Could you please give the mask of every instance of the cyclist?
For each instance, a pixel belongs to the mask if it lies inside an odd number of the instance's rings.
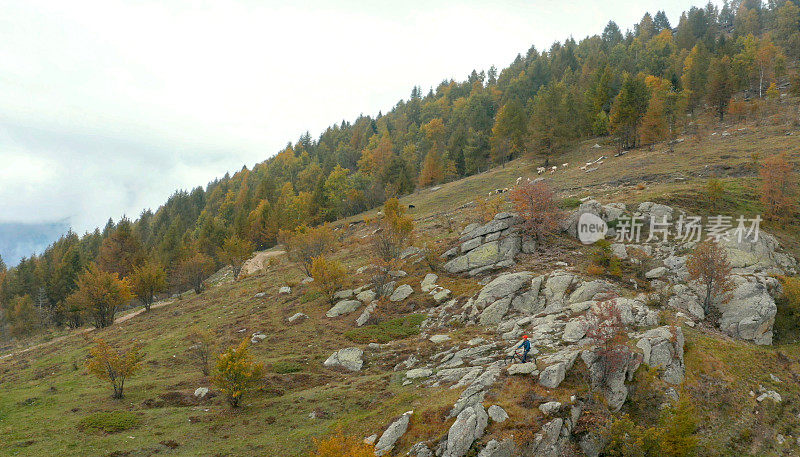
[[[527,356],[531,348],[531,345],[527,335],[524,335],[523,338],[522,342],[518,348],[516,349],[523,349],[524,351],[522,358],[522,363],[526,363],[527,359]]]

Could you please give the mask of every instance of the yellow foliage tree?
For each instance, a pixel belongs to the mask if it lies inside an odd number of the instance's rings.
[[[233,407],[239,407],[243,396],[256,388],[264,373],[263,365],[253,361],[248,349],[248,340],[244,339],[236,348],[231,348],[219,355],[211,381],[225,396],[229,404]]]
[[[311,266],[314,258],[324,254],[331,249],[334,242],[334,235],[330,224],[326,223],[316,227],[309,227],[305,225],[301,225],[293,231],[280,231],[278,239],[284,246],[291,261],[295,262],[306,275],[311,276]]]
[[[161,266],[153,262],[149,262],[139,267],[134,268],[133,272],[129,278],[132,292],[145,306],[146,311],[149,311],[153,302],[156,294],[166,289],[166,273]]]
[[[339,290],[343,283],[346,273],[345,268],[337,261],[327,259],[325,256],[321,255],[312,259],[311,271],[311,277],[314,279],[313,284],[315,288],[323,294],[330,303],[333,303],[335,293]]]
[[[97,339],[94,347],[90,349],[90,357],[87,363],[87,369],[89,373],[102,380],[107,381],[112,385],[113,391],[113,398],[119,399],[123,398],[125,381],[140,369],[143,357],[139,351],[139,347],[135,347],[127,351],[119,351],[114,349],[105,340]]]
[[[120,280],[117,273],[112,273],[101,270],[96,264],[92,263],[84,272],[79,275],[76,281],[77,289],[67,299],[70,308],[78,310],[92,318],[97,328],[103,328],[113,324],[116,311],[119,307],[133,298],[127,279]]]
[[[233,271],[234,278],[238,278],[240,272],[245,261],[249,259],[253,252],[255,246],[251,242],[234,235],[224,241],[220,254],[220,258],[226,263],[230,265]]]

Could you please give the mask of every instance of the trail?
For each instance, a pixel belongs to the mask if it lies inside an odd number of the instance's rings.
[[[88,333],[95,330],[95,327],[89,327],[76,329],[70,332],[47,341],[30,346],[22,349],[14,350],[6,354],[0,355],[0,360],[8,358],[61,342],[71,337],[82,334]],[[122,323],[135,317],[145,312],[145,307],[121,316],[117,317],[114,322],[116,324]],[[154,303],[151,307],[151,309],[160,308],[172,304],[175,300],[165,300]]]

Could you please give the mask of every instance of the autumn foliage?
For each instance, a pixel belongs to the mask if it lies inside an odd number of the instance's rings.
[[[177,270],[179,281],[183,286],[193,288],[196,294],[201,294],[205,287],[205,279],[213,273],[215,264],[213,260],[209,255],[197,252],[192,255],[182,260],[179,264]]]
[[[293,231],[281,231],[279,235],[279,240],[285,247],[289,259],[295,263],[307,276],[311,276],[311,270],[313,259],[330,251],[334,243],[334,235],[330,225],[326,223],[315,227],[310,227],[303,225],[298,227]]]
[[[156,294],[166,289],[166,273],[161,266],[153,262],[149,262],[139,267],[134,268],[133,272],[129,278],[132,294],[142,302],[148,312],[154,300]]]
[[[254,248],[254,244],[251,242],[235,235],[226,239],[223,243],[219,258],[231,266],[233,272],[234,278],[238,278],[240,272],[245,261],[249,259],[253,252]]]
[[[84,272],[79,275],[76,282],[78,288],[67,299],[70,308],[90,318],[98,329],[112,325],[117,309],[133,298],[127,279],[119,279],[118,274],[101,270],[96,264],[92,263]]]
[[[253,361],[248,349],[248,340],[244,339],[236,348],[231,348],[219,355],[211,381],[222,393],[232,407],[239,407],[244,395],[256,389],[263,376],[264,370],[262,364]]]
[[[315,440],[316,448],[308,457],[374,457],[374,447],[365,443],[360,438],[351,436],[345,436],[343,433],[339,432],[329,437],[319,440]]]
[[[621,312],[614,298],[599,303],[593,307],[586,317],[584,323],[587,338],[591,339],[595,347],[595,353],[602,368],[602,382],[606,382],[611,375],[621,369],[628,359],[630,351],[624,343],[625,339],[625,328],[622,318]]]
[[[335,299],[334,295],[341,287],[346,275],[346,270],[338,261],[329,259],[324,256],[319,256],[312,259],[311,276],[314,280],[312,284],[331,304]]]
[[[760,171],[761,183],[761,202],[765,209],[767,217],[773,219],[792,218],[798,209],[798,190],[797,177],[793,170],[792,164],[788,162],[786,154],[779,154],[765,160]]]
[[[141,363],[143,358],[137,346],[126,351],[121,351],[111,347],[105,340],[97,339],[94,347],[90,349],[90,357],[86,365],[89,373],[102,380],[107,381],[112,385],[113,391],[113,398],[120,399],[124,397],[124,391],[125,381],[136,373],[141,367]]]
[[[725,249],[713,240],[706,240],[699,244],[689,256],[686,263],[690,278],[700,284],[703,290],[702,305],[705,313],[709,313],[712,304],[726,303],[731,298],[727,295],[734,288],[734,282],[730,279],[731,267]]]
[[[523,230],[540,243],[547,236],[557,231],[564,215],[557,202],[555,193],[543,182],[519,184],[509,195],[516,212],[523,218]]]

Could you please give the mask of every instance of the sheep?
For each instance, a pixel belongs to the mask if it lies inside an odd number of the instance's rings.
[[[545,167],[538,167],[537,170],[537,174],[541,174],[545,172]]]
[[[518,177],[516,181],[516,185],[519,185],[522,179],[522,177]]]
[[[564,168],[568,167],[569,163],[564,163],[563,165],[562,163],[562,168]]]

